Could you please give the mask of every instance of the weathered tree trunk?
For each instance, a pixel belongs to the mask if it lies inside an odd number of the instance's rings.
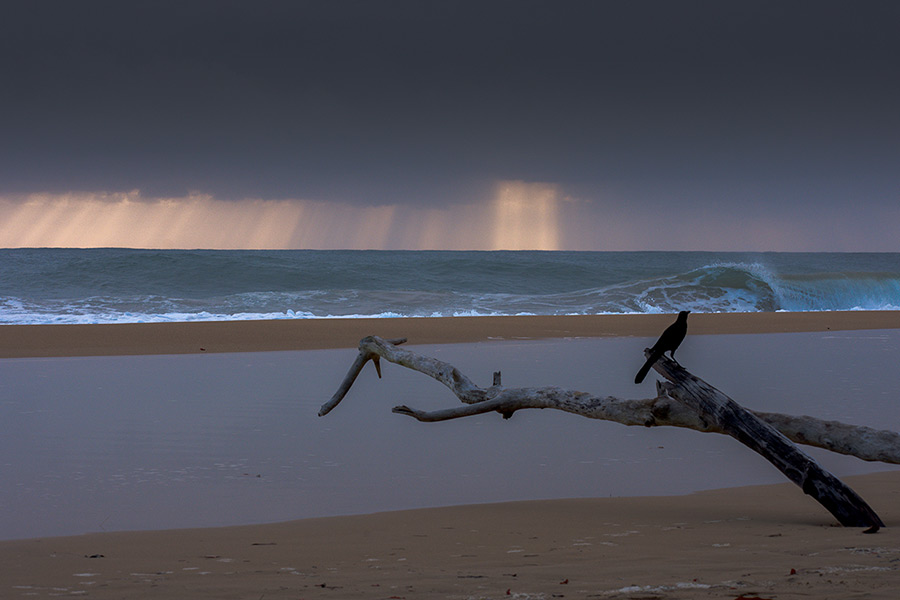
[[[674,361],[662,356],[652,367],[672,383],[664,387],[668,394],[768,460],[790,480],[825,507],[843,526],[858,527],[871,527],[872,533],[884,524],[876,513],[851,489],[804,453],[781,433],[714,387],[690,373]]]
[[[701,410],[675,395],[674,388],[679,387],[684,398],[692,395],[691,388],[670,383],[657,383],[658,397],[638,400],[601,397],[556,387],[530,388],[504,388],[500,383],[500,373],[494,373],[493,386],[481,389],[451,364],[398,347],[407,340],[386,340],[376,337],[366,337],[360,341],[358,355],[336,393],[320,408],[319,415],[324,416],[340,403],[367,362],[372,359],[380,378],[380,358],[428,375],[447,386],[465,405],[437,411],[427,412],[403,406],[394,407],[393,412],[410,416],[424,422],[436,422],[495,411],[508,419],[517,410],[531,408],[552,408],[591,418],[612,421],[627,425],[684,427],[704,432],[726,433],[753,447],[741,438],[752,438],[759,429],[778,440],[762,444],[778,452],[784,449],[792,457],[782,470],[789,478],[815,497],[845,525],[869,526],[876,530],[882,521],[855,493],[822,469],[788,440],[858,457],[864,460],[900,464],[900,434],[804,416],[798,417],[774,413],[752,412],[744,409],[704,382],[705,386],[728,401],[720,403],[729,409],[719,411],[725,418],[712,418],[717,409],[706,406]],[[743,431],[736,431],[727,417],[730,411],[742,415],[741,422],[754,424]],[[686,377],[694,377],[666,358],[657,362],[660,373],[678,368]],[[842,507],[857,500],[865,509],[843,511]],[[815,491],[831,487],[845,494],[830,495]],[[795,452],[806,458],[795,463]]]

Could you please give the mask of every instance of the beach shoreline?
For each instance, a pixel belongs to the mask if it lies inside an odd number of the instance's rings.
[[[417,318],[299,319],[244,321],[209,321],[118,324],[0,325],[0,358],[212,353],[330,349],[355,347],[361,338],[372,334],[387,338],[407,338],[410,344],[443,344],[506,340],[597,337],[655,337],[675,318],[672,314],[617,314],[574,316],[506,316]],[[900,328],[900,311],[823,311],[819,312],[736,313],[695,313],[689,319],[689,335],[724,334],[778,333]]]

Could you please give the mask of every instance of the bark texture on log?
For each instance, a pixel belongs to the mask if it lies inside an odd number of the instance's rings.
[[[358,355],[333,397],[320,408],[319,415],[325,416],[341,402],[368,361],[372,360],[381,378],[380,359],[418,371],[443,383],[464,405],[436,411],[423,411],[405,406],[394,407],[393,412],[410,416],[424,422],[436,422],[496,411],[508,419],[518,410],[533,408],[552,408],[591,418],[611,421],[630,426],[674,426],[731,435],[765,456],[769,451],[788,456],[778,468],[789,478],[822,503],[843,525],[868,526],[875,530],[883,524],[876,514],[852,491],[799,450],[792,442],[819,447],[867,460],[900,464],[900,434],[804,416],[798,417],[776,413],[753,412],[745,409],[711,386],[691,375],[673,361],[663,357],[654,368],[672,381],[657,384],[657,397],[646,399],[622,399],[610,396],[602,397],[557,387],[525,388],[504,388],[500,383],[500,373],[493,373],[493,386],[480,388],[451,364],[398,347],[407,340],[385,340],[371,335],[360,341]],[[844,510],[846,503],[857,505],[858,509]],[[765,442],[755,441],[762,435]]]
[[[825,507],[843,526],[858,527],[870,527],[872,532],[885,525],[878,516],[860,496],[803,452],[784,435],[711,385],[688,372],[676,362],[662,356],[652,367],[672,384],[665,387],[670,395],[689,408],[768,460],[790,480]]]
[[[667,395],[664,383],[657,383],[657,397],[645,399],[622,399],[610,396],[601,397],[582,392],[553,387],[531,388],[503,388],[499,381],[499,374],[495,374],[494,385],[488,388],[479,388],[450,364],[396,346],[406,340],[386,340],[376,337],[367,337],[360,341],[359,353],[337,391],[320,409],[319,415],[324,416],[340,403],[367,362],[381,358],[426,374],[445,384],[466,405],[435,411],[423,411],[403,406],[393,408],[396,413],[411,416],[423,422],[435,422],[497,411],[507,419],[518,409],[547,408],[561,410],[585,417],[616,422],[628,426],[675,426],[699,431],[724,434],[721,428]],[[863,460],[900,464],[900,433],[818,419],[807,416],[794,416],[777,413],[753,412],[756,416],[770,424],[796,443],[823,448],[838,453],[855,456]]]

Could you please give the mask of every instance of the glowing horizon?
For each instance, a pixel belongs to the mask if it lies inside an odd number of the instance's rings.
[[[900,218],[900,206],[887,207],[848,224],[840,207],[812,212],[797,208],[785,218],[773,214],[763,205],[747,205],[738,218],[728,212],[667,210],[664,203],[635,202],[635,196],[607,189],[589,201],[570,198],[555,184],[500,180],[484,197],[465,203],[424,206],[399,203],[368,206],[344,202],[325,202],[297,199],[265,200],[261,199],[221,200],[205,193],[169,198],[147,198],[138,191],[110,193],[35,194],[0,198],[0,248],[44,247],[71,248],[111,247],[169,249],[316,249],[441,250],[542,250],[603,251],[607,250],[806,251],[896,251],[892,227]],[[873,242],[864,246],[857,241],[864,238]],[[679,198],[665,199],[675,206]]]
[[[489,202],[462,204],[441,208],[427,208],[397,204],[370,206],[294,199],[278,200],[247,199],[235,201],[219,200],[205,193],[173,198],[144,198],[138,190],[112,193],[33,194],[17,199],[0,198],[0,247],[113,247],[170,249],[351,249],[470,250],[519,249],[556,250],[559,241],[558,194],[554,185],[499,181]]]

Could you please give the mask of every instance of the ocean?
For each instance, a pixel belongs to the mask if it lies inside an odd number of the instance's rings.
[[[0,249],[0,324],[115,323],[181,321],[315,318],[476,316],[481,315],[577,315],[623,313],[806,311],[835,310],[900,310],[900,253],[801,253],[482,251],[150,250],[103,248],[99,249]]]

